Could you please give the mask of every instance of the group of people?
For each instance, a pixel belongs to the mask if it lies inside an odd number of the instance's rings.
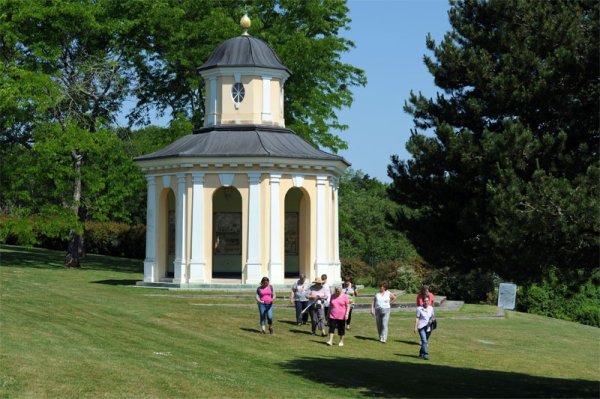
[[[309,284],[304,274],[300,274],[299,278],[292,286],[290,296],[290,302],[295,305],[296,315],[296,322],[298,326],[307,324],[309,316],[311,321],[311,334],[316,336],[317,328],[323,338],[327,336],[325,326],[329,327],[329,338],[326,345],[333,346],[333,338],[337,329],[339,340],[338,346],[344,346],[345,330],[351,328],[351,319],[356,297],[359,291],[350,278],[344,278],[343,284],[332,289],[327,282],[327,275],[324,274]],[[419,356],[424,359],[429,359],[428,342],[435,319],[433,308],[434,298],[427,285],[423,286],[417,297],[417,308],[414,328],[414,332],[419,334],[421,341]],[[388,335],[388,325],[391,307],[397,297],[389,290],[386,282],[381,282],[371,305],[371,312],[376,322],[380,343],[386,343]],[[256,299],[258,303],[260,318],[261,334],[267,334],[265,329],[267,323],[269,333],[273,335],[273,305],[276,295],[266,276],[261,279],[261,286],[256,289]]]

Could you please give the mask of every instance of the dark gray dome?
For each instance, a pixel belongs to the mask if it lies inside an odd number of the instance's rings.
[[[263,41],[248,35],[241,35],[228,40],[217,47],[209,58],[197,71],[201,71],[216,67],[262,67],[283,70],[291,74],[287,67],[283,64],[273,50]]]

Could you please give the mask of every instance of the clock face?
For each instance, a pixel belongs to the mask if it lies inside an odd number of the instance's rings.
[[[238,104],[242,102],[244,98],[245,94],[245,90],[243,84],[238,82],[233,85],[232,90],[232,97],[235,103]]]

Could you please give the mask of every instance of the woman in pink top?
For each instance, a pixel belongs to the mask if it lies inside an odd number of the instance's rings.
[[[339,338],[340,336],[339,346],[344,346],[343,340],[345,333],[345,325],[350,309],[350,303],[348,297],[342,291],[341,287],[337,286],[330,300],[329,323],[329,340],[326,345],[331,346],[335,330],[337,327]]]
[[[273,335],[273,330],[272,326],[273,320],[273,303],[276,297],[275,291],[269,283],[269,277],[263,277],[261,281],[261,286],[257,288],[256,293],[256,298],[258,305],[259,310],[261,331],[260,332],[263,336],[265,333],[265,318],[266,316],[269,327],[269,333]]]
[[[429,298],[429,306],[433,307],[434,305],[434,296],[429,290],[429,286],[427,285],[423,285],[421,289],[416,298],[417,306],[423,306],[424,304],[424,298],[427,297]]]

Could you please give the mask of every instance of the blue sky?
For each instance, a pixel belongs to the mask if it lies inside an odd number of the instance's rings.
[[[348,143],[349,148],[340,152],[352,165],[352,169],[358,169],[384,182],[392,181],[386,176],[391,154],[397,154],[402,159],[409,159],[410,155],[405,148],[413,123],[411,117],[402,110],[411,90],[422,93],[429,97],[435,96],[437,90],[432,78],[423,62],[423,56],[428,53],[425,44],[426,34],[430,33],[437,44],[450,29],[447,12],[450,6],[446,0],[348,0],[352,28],[341,35],[355,42],[356,47],[342,57],[343,61],[365,70],[369,83],[363,88],[354,88],[354,102],[351,108],[345,109],[338,113],[341,122],[349,125],[349,129],[338,134]]]

